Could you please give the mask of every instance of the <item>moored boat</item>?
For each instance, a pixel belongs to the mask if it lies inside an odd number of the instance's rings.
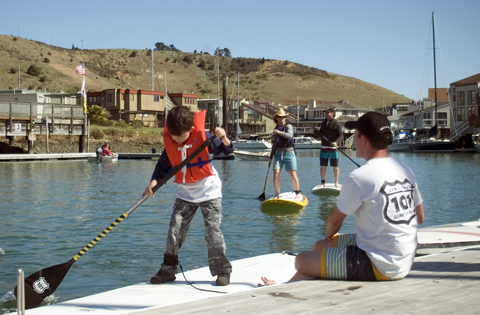
[[[295,149],[320,149],[321,147],[321,141],[315,139],[311,137],[300,136],[298,137],[294,137]]]
[[[393,141],[393,143],[387,146],[387,151],[398,152],[407,152],[412,151],[412,150],[409,144],[411,143],[411,138],[409,133],[401,132],[400,133],[396,135]]]
[[[262,150],[269,149],[273,146],[270,142],[257,140],[252,140],[240,139],[236,141],[233,141],[233,144],[236,149],[245,149]]]
[[[432,139],[428,140],[415,142],[410,143],[409,145],[412,151],[415,152],[420,152],[443,153],[447,153],[454,152],[456,146],[456,142],[451,142],[447,140],[446,141],[438,140],[433,140]]]
[[[270,151],[255,152],[249,151],[241,151],[237,150],[233,152],[235,156],[243,160],[254,161],[269,161]]]

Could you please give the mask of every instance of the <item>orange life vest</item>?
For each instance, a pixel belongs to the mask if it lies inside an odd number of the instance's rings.
[[[194,129],[190,134],[189,138],[182,144],[177,143],[170,135],[165,124],[164,135],[164,145],[169,159],[173,167],[177,166],[199,147],[207,140],[205,133],[204,127],[206,111],[204,110],[194,115]],[[201,152],[188,164],[179,171],[175,176],[174,182],[179,183],[193,183],[205,178],[213,175],[209,158],[208,147]]]

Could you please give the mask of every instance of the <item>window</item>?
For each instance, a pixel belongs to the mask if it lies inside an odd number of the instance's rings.
[[[443,112],[438,112],[437,114],[437,118],[440,119],[447,119],[447,113]]]
[[[121,96],[121,100],[124,100],[125,98],[125,96],[122,92]]]
[[[160,98],[160,96],[158,95],[154,95],[153,98],[154,103],[155,102],[159,102]]]
[[[114,94],[108,94],[107,97],[107,101],[110,102],[114,102]]]
[[[475,106],[468,106],[467,110],[468,116],[468,117],[475,116],[476,116],[476,110]]]
[[[474,90],[469,90],[471,91],[467,91],[467,105],[472,105],[476,104],[476,91]]]
[[[130,100],[133,101],[135,100],[135,95],[134,94],[130,94]]]
[[[457,93],[457,104],[458,106],[463,105],[465,105],[465,92],[463,91]]]
[[[465,108],[463,107],[457,107],[457,121],[464,121],[465,119]]]

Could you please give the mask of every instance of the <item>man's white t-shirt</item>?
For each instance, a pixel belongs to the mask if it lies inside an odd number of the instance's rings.
[[[417,242],[417,220],[415,210],[416,206],[422,204],[422,199],[413,172],[406,166],[391,157],[371,159],[363,166],[350,173],[343,185],[337,204],[338,210],[347,215],[355,214],[355,226],[357,247],[364,250],[375,266],[382,274],[392,279],[400,279],[407,275],[413,263]]]

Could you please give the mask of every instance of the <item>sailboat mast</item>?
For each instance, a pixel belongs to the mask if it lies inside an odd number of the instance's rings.
[[[438,129],[437,120],[437,91],[436,72],[436,60],[435,41],[435,29],[434,16],[434,12],[432,12],[432,23],[433,43],[433,52],[434,72],[434,91],[435,111],[435,124],[437,127]]]
[[[240,107],[239,90],[239,86],[240,80],[239,82],[240,77],[240,73],[238,71],[237,73],[237,103],[236,120],[236,127],[235,140],[238,140],[238,134],[240,129],[239,126],[239,113]]]

